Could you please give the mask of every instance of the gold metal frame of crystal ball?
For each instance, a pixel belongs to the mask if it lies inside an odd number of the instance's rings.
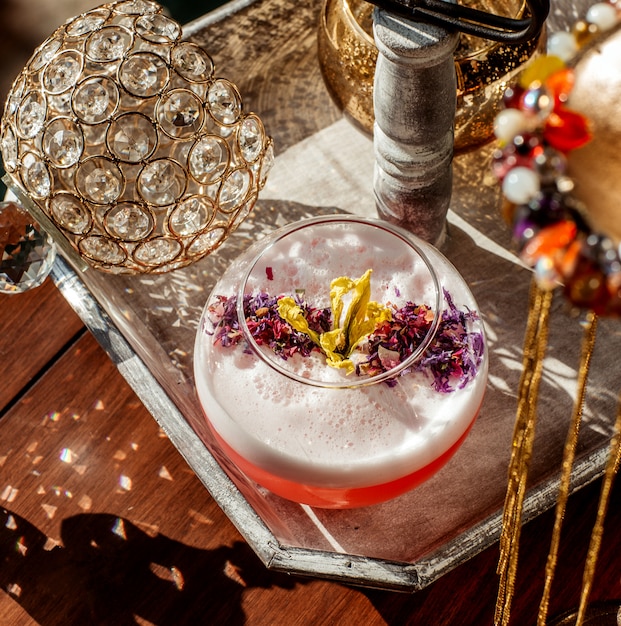
[[[59,27],[34,53],[11,87],[0,128],[0,147],[11,187],[15,185],[90,265],[112,273],[160,273],[188,265],[215,250],[252,210],[273,161],[273,145],[257,115],[243,112],[242,99],[234,83],[216,76],[213,60],[201,47],[181,39],[182,31],[178,23],[163,14],[163,7],[150,0],[122,0],[101,6],[76,17]]]

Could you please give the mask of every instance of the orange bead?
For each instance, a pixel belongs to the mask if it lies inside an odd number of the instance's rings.
[[[572,275],[576,269],[582,246],[579,240],[573,240],[557,257],[556,266],[559,273],[564,279]]]
[[[565,283],[565,294],[569,301],[578,307],[592,310],[598,314],[606,314],[610,297],[606,284],[606,280],[602,272],[595,263],[588,259],[580,256],[575,272]]]
[[[534,265],[540,257],[544,256],[555,257],[559,251],[567,247],[575,238],[577,234],[577,227],[574,221],[567,220],[563,220],[543,228],[526,243],[521,253],[522,258],[528,265]]]
[[[575,73],[573,69],[569,68],[565,68],[565,69],[555,72],[548,77],[545,82],[545,86],[552,95],[556,106],[565,104],[574,85],[575,81]]]
[[[609,298],[606,309],[607,314],[613,316],[621,316],[621,271],[607,277],[606,284]]]
[[[501,214],[503,218],[507,224],[512,224],[513,222],[516,210],[516,205],[508,200],[503,196],[501,207]]]

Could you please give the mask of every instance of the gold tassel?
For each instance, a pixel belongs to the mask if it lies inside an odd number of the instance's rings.
[[[559,490],[555,514],[555,519],[550,548],[546,565],[544,589],[539,608],[537,626],[545,626],[549,605],[550,594],[557,562],[562,526],[565,514],[567,501],[569,496],[571,476],[584,406],[586,391],[586,385],[596,338],[597,326],[597,315],[590,311],[587,316],[584,333],[578,377],[577,392],[570,427],[565,444]]]
[[[621,399],[620,401],[614,429],[614,433],[611,443],[609,456],[604,475],[596,519],[592,532],[584,570],[581,596],[576,626],[582,626],[584,620],[588,602],[594,579],[595,569],[604,530],[604,521],[608,506],[613,482],[621,460]]]
[[[500,555],[498,569],[500,580],[494,622],[496,626],[508,626],[517,570],[519,542],[523,504],[535,433],[537,399],[543,366],[543,361],[548,341],[549,321],[553,292],[540,289],[534,280],[531,283],[529,299],[529,312],[525,335],[522,373],[519,385],[516,421],[514,429],[507,490],[503,514],[503,523],[500,541]]]

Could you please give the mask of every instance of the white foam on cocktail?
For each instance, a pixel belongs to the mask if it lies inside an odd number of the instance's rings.
[[[485,385],[478,382],[486,376],[479,376],[464,389],[442,394],[434,390],[429,376],[421,372],[410,372],[399,377],[394,388],[383,383],[352,389],[330,389],[301,384],[278,373],[254,354],[244,353],[242,344],[232,347],[213,346],[212,337],[206,335],[197,354],[197,388],[202,405],[213,427],[229,445],[250,462],[272,473],[290,480],[327,487],[358,487],[390,481],[417,470],[432,462],[459,440],[474,418],[482,401]],[[297,357],[293,359],[312,377],[321,377],[321,372],[311,371],[311,360],[322,371],[328,367],[322,354],[311,358]],[[342,377],[342,370],[331,370]]]

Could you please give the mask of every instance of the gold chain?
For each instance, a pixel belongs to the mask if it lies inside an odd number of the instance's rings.
[[[545,626],[549,605],[550,593],[556,567],[562,526],[565,514],[567,501],[569,496],[571,476],[584,406],[586,391],[586,385],[596,338],[597,326],[597,315],[590,311],[587,315],[583,339],[576,396],[570,427],[565,445],[562,465],[562,469],[551,544],[546,565],[544,589],[539,609],[537,626]]]
[[[496,626],[507,626],[514,590],[518,559],[518,552],[523,504],[535,433],[536,411],[539,386],[542,374],[544,356],[547,347],[550,311],[553,295],[553,291],[540,289],[534,280],[530,283],[529,310],[524,342],[522,375],[519,383],[517,412],[509,468],[508,485],[503,514],[503,522],[500,540],[500,555],[498,569],[500,580],[494,622]]]
[[[604,529],[604,521],[608,506],[612,486],[621,458],[621,401],[617,413],[614,433],[611,443],[609,456],[605,471],[596,518],[592,532],[584,571],[580,603],[576,626],[582,626],[594,577],[595,569]]]

